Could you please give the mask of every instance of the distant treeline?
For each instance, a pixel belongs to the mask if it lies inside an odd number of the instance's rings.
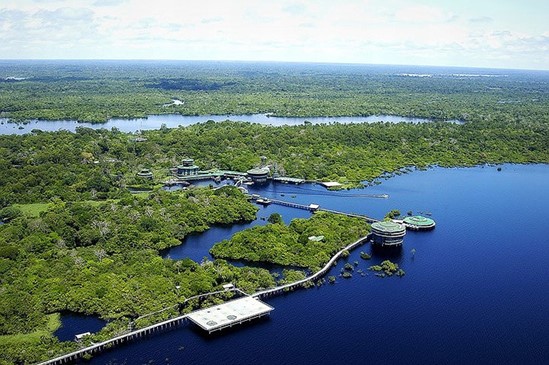
[[[0,61],[0,104],[0,116],[16,121],[35,118],[102,122],[111,117],[138,117],[153,113],[216,114],[274,113],[285,116],[324,116],[386,114],[466,121],[462,124],[439,122],[417,124],[397,123],[304,125],[279,127],[241,122],[208,122],[172,129],[164,128],[135,134],[78,127],[75,133],[34,131],[26,135],[0,135],[0,218],[6,223],[0,226],[0,364],[39,362],[77,347],[76,343],[60,343],[52,334],[59,325],[58,313],[65,310],[96,315],[111,320],[104,330],[84,340],[97,342],[126,330],[137,317],[169,306],[173,309],[132,324],[138,327],[178,313],[177,306],[185,298],[220,288],[230,281],[247,292],[274,286],[278,280],[265,269],[233,266],[222,260],[173,260],[160,257],[160,250],[181,243],[186,236],[204,231],[213,225],[253,220],[256,209],[236,187],[217,189],[201,188],[169,193],[159,188],[170,175],[169,169],[190,156],[203,170],[216,168],[243,171],[258,165],[262,155],[279,174],[313,180],[341,181],[345,187],[361,186],[361,182],[416,167],[443,166],[467,166],[489,163],[549,163],[548,75],[544,73],[507,71],[502,77],[466,77],[464,70],[420,69],[421,73],[434,72],[432,77],[410,77],[402,68],[347,65],[168,62],[29,62]],[[277,222],[239,234],[211,249],[216,256],[318,268],[339,248],[369,231],[366,225],[350,218],[321,214],[309,220],[297,220],[287,226]],[[304,277],[302,272],[285,270],[282,282]],[[154,173],[153,181],[135,176],[144,167]],[[128,187],[147,188],[151,193],[130,194]],[[172,99],[184,100],[184,105],[162,106]],[[310,235],[324,235],[322,242],[308,240]],[[261,234],[265,241],[257,240],[255,233]]]
[[[498,121],[503,122],[527,119],[545,123],[549,120],[546,111],[549,105],[549,74],[545,72],[427,68],[388,66],[267,63],[199,62],[139,62],[89,61],[25,62],[3,61],[0,67],[0,93],[0,114],[14,121],[37,119],[103,122],[110,118],[129,118],[142,117],[152,114],[175,113],[187,115],[272,113],[278,116],[365,116],[377,114],[432,118],[437,120],[456,119],[467,121]],[[182,105],[162,106],[174,98],[184,101]],[[414,71],[431,77],[412,77]]]

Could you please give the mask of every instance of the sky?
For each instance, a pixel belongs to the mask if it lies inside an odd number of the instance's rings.
[[[543,0],[43,0],[0,0],[0,59],[134,59],[275,61],[423,65],[529,69],[549,70],[549,0]]]

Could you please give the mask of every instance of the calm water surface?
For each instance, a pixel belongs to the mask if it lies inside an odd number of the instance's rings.
[[[100,319],[93,316],[89,316],[70,312],[61,314],[61,327],[53,334],[61,341],[73,341],[76,335],[87,332],[97,332],[105,326],[106,321]]]
[[[43,131],[53,131],[66,130],[74,132],[77,127],[83,127],[97,129],[103,128],[107,129],[116,128],[123,132],[135,132],[141,130],[150,130],[159,129],[163,124],[168,128],[176,128],[180,126],[187,126],[211,120],[218,122],[229,120],[273,125],[277,126],[286,125],[298,125],[308,121],[314,124],[343,123],[362,123],[385,122],[396,123],[400,122],[413,123],[420,123],[433,122],[429,119],[404,117],[392,115],[385,115],[362,117],[271,117],[265,114],[239,115],[215,115],[187,116],[168,114],[164,115],[151,115],[147,118],[127,119],[111,119],[102,124],[82,123],[69,120],[53,121],[33,120],[26,124],[8,123],[6,118],[0,118],[0,134],[28,134],[34,129],[39,129]],[[451,123],[461,123],[456,120],[450,120]]]
[[[351,279],[338,278],[337,284],[296,291],[286,295],[264,299],[275,309],[268,318],[211,336],[189,325],[108,351],[92,360],[92,364],[296,364],[473,364],[543,364],[549,357],[549,286],[547,282],[549,271],[549,225],[545,221],[549,205],[549,165],[503,165],[500,173],[493,167],[443,169],[437,168],[394,177],[377,186],[333,194],[317,186],[270,185],[264,195],[307,203],[315,202],[327,207],[381,217],[391,209],[431,212],[438,225],[432,232],[408,232],[401,251],[374,252],[371,262],[360,260],[360,250],[371,252],[371,247],[364,246],[351,253],[348,261],[359,261],[359,268],[364,269],[387,258],[399,263],[407,274],[402,278],[353,275]],[[207,233],[193,238],[188,256],[200,260],[218,237],[210,237]],[[307,212],[292,209],[282,211],[285,220]],[[240,227],[223,228],[220,237],[229,236]],[[259,212],[259,218],[281,207],[271,206]],[[365,195],[389,193],[389,199],[375,199]],[[337,275],[345,262],[341,261],[329,274]],[[416,251],[414,257],[410,252],[413,247]],[[169,256],[178,256],[175,250]]]

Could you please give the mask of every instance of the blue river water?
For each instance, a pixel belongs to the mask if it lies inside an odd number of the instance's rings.
[[[136,132],[140,130],[150,130],[159,129],[163,125],[169,128],[176,128],[180,126],[187,126],[211,120],[218,122],[229,120],[272,125],[276,126],[289,125],[299,125],[307,121],[315,124],[344,123],[367,123],[382,122],[397,123],[401,122],[410,123],[420,123],[433,122],[430,119],[398,116],[394,115],[375,115],[364,117],[275,117],[264,114],[236,115],[213,115],[187,116],[176,114],[165,114],[161,115],[151,115],[146,118],[126,119],[113,118],[104,123],[82,123],[72,120],[59,120],[55,121],[39,120],[32,120],[25,124],[9,123],[7,118],[0,118],[0,134],[16,134],[20,135],[29,133],[34,129],[45,131],[53,131],[66,130],[74,132],[77,127],[83,127],[97,129],[107,129],[116,128],[123,132]],[[457,120],[449,120],[450,123],[462,123]]]
[[[96,317],[73,313],[61,313],[61,327],[56,330],[54,334],[60,341],[74,341],[76,335],[86,332],[97,332],[105,326],[106,321]]]
[[[205,334],[194,325],[188,324],[172,331],[156,334],[103,353],[91,360],[91,364],[340,364],[543,364],[549,359],[549,224],[545,221],[549,204],[549,165],[502,165],[500,172],[493,166],[448,169],[436,168],[395,176],[369,188],[332,193],[316,185],[271,185],[262,190],[262,194],[303,203],[317,203],[324,207],[365,214],[380,218],[390,209],[431,213],[438,226],[430,232],[408,232],[401,250],[385,251],[373,250],[368,244],[353,251],[347,261],[359,261],[358,268],[365,270],[387,258],[399,264],[407,272],[403,278],[353,275],[351,279],[338,278],[337,282],[264,299],[275,308],[269,317],[211,335]],[[187,256],[199,260],[205,256],[213,243],[232,234],[243,226],[214,229],[185,242],[181,247],[168,253],[172,259]],[[307,212],[272,205],[259,211],[258,217],[265,217],[278,210],[287,221],[296,216],[308,216]],[[338,275],[345,261],[341,260],[328,275]],[[372,260],[364,261],[359,256],[360,251],[372,252]],[[389,194],[387,199],[370,197],[377,194]],[[260,218],[252,224],[265,224]]]

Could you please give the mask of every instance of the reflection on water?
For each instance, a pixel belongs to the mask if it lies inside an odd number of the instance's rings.
[[[164,126],[168,128],[175,128],[210,121],[220,122],[228,120],[264,124],[276,126],[287,125],[299,125],[307,121],[313,124],[319,124],[340,123],[344,124],[355,123],[367,123],[382,122],[397,123],[401,122],[410,123],[424,123],[433,121],[425,118],[415,118],[385,115],[362,117],[274,117],[263,114],[239,115],[217,115],[185,116],[177,114],[168,114],[164,115],[151,115],[147,118],[127,119],[111,119],[104,123],[95,124],[89,123],[80,123],[76,121],[68,120],[49,121],[39,120],[34,120],[24,123],[9,123],[6,118],[0,118],[0,134],[28,134],[34,129],[44,131],[54,131],[65,130],[74,132],[78,126],[95,129],[107,129],[116,128],[123,132],[136,132],[140,130],[156,130]],[[456,120],[450,120],[449,123],[461,123]]]

